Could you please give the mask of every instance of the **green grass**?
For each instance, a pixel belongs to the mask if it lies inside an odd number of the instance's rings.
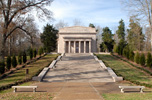
[[[125,62],[122,61],[110,55],[97,55],[99,59],[100,59],[105,63],[107,67],[110,67],[117,73],[118,77],[120,75],[127,80],[132,81],[141,82],[139,83],[144,83],[152,85],[152,77],[148,74],[147,74],[141,70],[138,69]],[[113,94],[107,93],[106,93],[102,94],[102,95],[105,100],[152,100],[152,93],[111,93]],[[129,85],[135,85],[133,84],[126,84]],[[146,89],[145,89],[146,91],[148,90]],[[150,90],[151,92],[151,89]]]
[[[99,59],[102,59],[105,63],[107,66],[107,67],[111,67],[117,74],[117,75],[121,75],[124,79],[131,81],[134,81],[138,83],[144,84],[148,84],[152,85],[152,76],[147,74],[141,70],[138,69],[130,65],[129,64],[117,59],[117,58],[114,57],[110,55],[97,55]]]
[[[51,93],[43,92],[45,93],[39,92],[40,93],[37,92],[35,93],[6,93],[0,96],[0,100],[52,100],[53,98],[53,94]]]
[[[54,55],[48,54],[50,55],[47,55],[39,60],[37,60],[37,61],[30,64],[26,66],[26,67],[19,70],[16,70],[14,73],[10,74],[5,78],[0,80],[0,86],[3,86],[14,83],[21,80],[28,78],[30,78],[36,74],[38,72],[40,72],[38,71],[42,69],[47,66],[49,65],[47,64],[50,64],[54,59],[55,58],[59,55]],[[29,71],[29,74],[27,75],[26,76],[25,72],[28,67]]]
[[[0,91],[0,100],[52,100],[54,96],[54,94],[52,93],[40,92],[42,93],[38,92],[34,93],[28,92],[30,93],[25,92],[21,93],[23,92],[17,93],[13,93],[13,89],[11,88],[6,90]],[[21,86],[25,86],[30,85],[35,83],[37,82],[31,81],[29,82],[27,82],[20,85]]]
[[[16,71],[13,73],[9,75],[8,76],[8,77],[1,80],[0,81],[0,86],[10,84],[20,80],[25,79],[28,77],[32,77],[34,75],[41,69],[42,69],[50,64],[58,55],[53,55],[49,54],[35,62],[28,65],[26,67]],[[45,92],[28,93],[29,92],[19,93],[13,93],[13,89],[11,88],[9,89],[5,89],[7,90],[0,91],[0,100],[52,100],[54,96],[54,94]],[[21,86],[25,86],[30,85],[36,82],[31,81],[30,82],[26,82],[20,85]],[[29,69],[29,74],[27,77],[25,74],[25,69],[29,68],[27,69]]]
[[[115,94],[102,94],[103,98],[106,100],[152,100],[152,93],[122,93],[124,94],[121,93],[117,94],[119,93]]]
[[[5,93],[8,93],[13,92],[13,88],[11,88],[1,91],[0,92],[1,95]],[[25,82],[25,83],[18,85],[21,86],[26,86],[36,83],[35,81],[28,81],[30,82]]]

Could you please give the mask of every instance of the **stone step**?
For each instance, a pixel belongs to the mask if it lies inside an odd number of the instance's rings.
[[[107,71],[101,67],[100,66],[99,62],[95,60],[93,56],[89,54],[64,54],[66,55],[62,57],[62,60],[57,62],[56,64],[56,68],[49,70],[49,72],[48,72],[43,80],[43,81],[48,82],[80,82],[113,82],[113,80],[109,73]]]

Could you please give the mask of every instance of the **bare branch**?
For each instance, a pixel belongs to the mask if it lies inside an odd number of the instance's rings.
[[[29,2],[27,5],[20,8],[15,11],[14,12],[12,16],[11,16],[9,21],[8,21],[7,25],[9,25],[12,20],[16,15],[17,14],[21,11],[22,11],[27,8],[33,7],[39,5],[40,3],[42,7],[43,5],[48,3],[52,1],[53,0],[42,0],[39,2],[35,3]],[[46,3],[45,4],[45,2],[46,2]]]

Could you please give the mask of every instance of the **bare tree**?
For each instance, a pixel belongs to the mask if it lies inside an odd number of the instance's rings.
[[[36,38],[38,33],[39,33],[39,31],[36,26],[36,24],[35,24],[33,19],[29,18],[26,25],[24,26],[22,30],[26,33],[28,39],[31,45],[31,47],[32,49],[36,41],[34,41],[34,38]]]
[[[146,28],[145,37],[145,49],[146,51],[150,51],[151,50],[150,47],[151,46],[150,41],[150,35],[151,37],[150,32],[150,28],[148,27]]]
[[[96,26],[97,34],[96,33],[97,39],[97,49],[99,53],[100,51],[100,45],[102,42],[102,28],[100,26]]]
[[[60,30],[58,29],[69,26],[68,23],[67,23],[62,20],[59,21],[59,22],[55,24],[56,29]]]
[[[151,39],[151,49],[152,47],[152,0],[121,0],[122,2],[125,6],[129,12],[130,15],[131,13],[131,16],[135,16],[139,18],[143,21],[145,22],[146,20],[146,22],[149,26],[150,27]]]
[[[1,28],[2,26],[2,46],[0,54],[1,59],[4,59],[5,53],[6,42],[9,36],[17,29],[22,29],[23,25],[24,26],[27,19],[28,16],[29,18],[28,14],[33,14],[29,12],[33,11],[37,12],[37,14],[39,18],[43,18],[45,16],[48,18],[52,17],[50,16],[51,12],[45,7],[51,4],[52,0],[0,0],[0,20],[2,20],[2,22],[0,26]],[[10,28],[10,26],[12,22],[16,24],[14,26]]]
[[[79,19],[74,19],[73,23],[75,27],[76,26],[83,26],[83,24],[81,20]]]

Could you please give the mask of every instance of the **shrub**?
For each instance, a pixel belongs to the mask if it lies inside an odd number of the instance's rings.
[[[134,57],[134,61],[138,64],[140,63],[140,56],[138,52],[137,51]]]
[[[41,47],[41,52],[42,54],[47,51],[46,48]]]
[[[129,50],[126,50],[126,56],[128,60],[129,58]]]
[[[7,59],[6,64],[7,62],[6,66],[9,71],[11,67],[11,56],[8,56]]]
[[[118,51],[118,47],[115,43],[113,50],[114,53],[117,53]]]
[[[22,53],[20,51],[18,58],[18,63],[21,64],[22,64]]]
[[[3,74],[5,71],[5,65],[4,61],[1,61],[0,64],[0,74]]]
[[[145,55],[142,53],[140,57],[140,63],[141,65],[145,65]]]
[[[38,53],[41,57],[41,48],[39,48]]]
[[[122,47],[118,45],[118,54],[121,55],[122,55],[123,49]]]
[[[13,55],[12,59],[11,63],[12,61],[12,66],[15,68],[17,66],[17,62],[16,57],[17,56]]]
[[[123,56],[126,57],[126,51],[127,50],[123,49]]]
[[[123,50],[123,56],[125,56],[128,60],[129,58],[129,47],[127,45]]]
[[[149,67],[151,67],[151,63],[152,65],[151,60],[152,62],[151,54],[152,53],[148,52],[147,57],[147,62],[146,60],[147,64],[145,64]]]
[[[133,51],[131,49],[129,52],[129,59],[132,61],[134,61],[134,55],[135,55]]]
[[[23,63],[26,63],[27,62],[27,58],[25,50],[23,53]]]
[[[29,54],[31,60],[33,57],[33,49],[31,48],[29,50]]]
[[[42,53],[43,55],[43,48],[41,48],[43,47],[39,48],[39,55],[41,56]]]
[[[127,47],[128,49],[128,46],[125,40],[124,42],[124,39],[120,39],[119,43],[118,44],[118,53],[119,55],[123,55],[123,49]]]
[[[35,58],[37,54],[37,52],[35,48],[33,51],[33,57]]]

